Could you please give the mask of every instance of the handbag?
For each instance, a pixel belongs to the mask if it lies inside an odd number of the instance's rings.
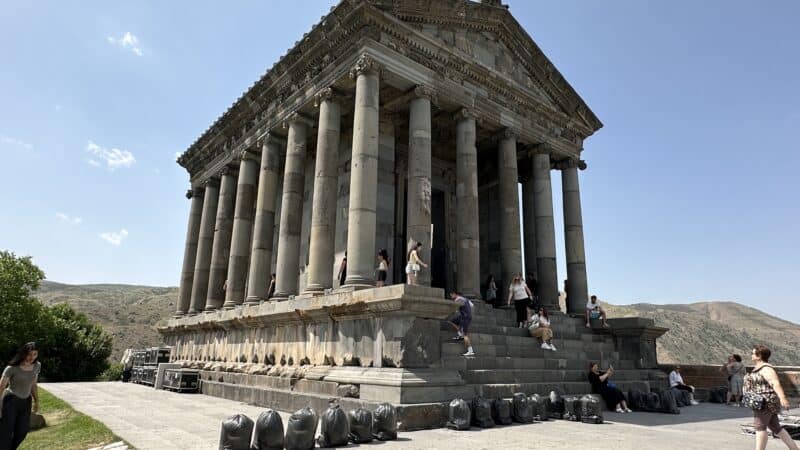
[[[780,411],[780,405],[776,402],[777,396],[771,386],[767,389],[764,388],[767,382],[758,372],[764,367],[772,367],[766,364],[753,372],[746,377],[742,402],[748,407],[754,411],[760,411],[767,408],[772,412],[776,413]],[[763,393],[754,392],[754,390],[761,390]]]
[[[411,269],[411,270],[415,272],[419,272],[420,270],[420,265],[416,263],[412,263],[411,265],[410,263]]]
[[[754,411],[759,411],[763,409],[766,403],[766,398],[761,394],[750,392],[745,392],[742,399],[743,403],[748,407]]]

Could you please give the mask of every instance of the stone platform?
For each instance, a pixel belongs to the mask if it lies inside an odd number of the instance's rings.
[[[479,394],[489,398],[510,397],[516,392],[547,394],[552,390],[567,394],[584,394],[591,390],[586,378],[589,360],[616,367],[615,381],[623,391],[634,386],[645,391],[666,385],[666,375],[656,367],[655,338],[665,331],[645,319],[619,319],[612,322],[612,330],[585,327],[582,319],[555,313],[551,317],[558,352],[545,351],[525,330],[514,327],[514,310],[496,309],[476,300],[470,333],[477,356],[463,358],[464,344],[450,340],[455,332],[443,320],[456,310],[456,304],[443,298],[443,290],[418,286],[398,285],[248,306],[170,321],[161,331],[167,344],[173,346],[172,360],[201,371],[202,393],[291,412],[308,404],[321,412],[334,397],[346,408],[361,406],[373,408],[382,401],[397,405],[401,429],[435,428],[445,424],[447,402],[457,397],[469,399]]]

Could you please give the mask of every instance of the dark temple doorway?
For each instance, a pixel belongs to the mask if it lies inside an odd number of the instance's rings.
[[[431,286],[444,289],[446,296],[448,291],[447,268],[447,252],[446,245],[447,239],[446,232],[445,195],[442,190],[432,189],[431,196],[431,210],[432,236],[431,261],[430,265],[431,275]]]

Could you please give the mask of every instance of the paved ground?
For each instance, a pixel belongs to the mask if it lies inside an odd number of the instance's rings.
[[[680,415],[641,413],[626,414],[606,413],[604,425],[592,425],[558,421],[460,432],[442,429],[400,433],[398,441],[368,444],[378,445],[383,449],[481,449],[568,448],[613,450],[630,449],[753,449],[754,438],[740,434],[739,424],[751,421],[750,410],[713,404],[702,404],[694,407],[683,408]],[[167,450],[171,449],[212,450],[218,449],[219,427],[223,417],[237,413],[245,413],[254,420],[263,409],[233,401],[197,394],[178,394],[127,383],[75,383],[41,384],[44,388],[68,402],[76,409],[104,423],[139,450]],[[767,448],[784,448],[779,441],[772,441]],[[283,416],[285,424],[289,414]]]

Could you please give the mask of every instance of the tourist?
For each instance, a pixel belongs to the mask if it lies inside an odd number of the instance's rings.
[[[409,285],[417,285],[417,276],[422,267],[428,267],[428,265],[421,260],[417,252],[422,248],[422,242],[417,242],[408,253],[407,264],[405,271],[407,275],[407,281]]]
[[[551,328],[548,313],[544,307],[539,307],[538,312],[531,317],[530,324],[528,328],[530,335],[538,339],[541,344],[541,348],[553,351],[557,350],[555,346],[552,343],[553,331]]]
[[[614,371],[613,367],[609,366],[607,370],[601,374],[599,364],[595,362],[590,362],[590,371],[588,375],[589,381],[592,387],[592,392],[601,396],[605,402],[608,409],[616,411],[618,413],[628,413],[633,412],[628,407],[623,393],[615,386],[609,384],[609,378],[613,375]]]
[[[568,304],[568,299],[569,295],[568,288],[568,279],[565,279],[564,282],[564,289],[563,287],[565,305]]]
[[[41,363],[37,361],[38,351],[34,342],[29,342],[21,347],[5,369],[0,380],[0,394],[4,394],[0,411],[0,449],[16,450],[25,438],[29,430],[31,412],[37,413],[39,404],[38,398],[37,381],[41,368]]]
[[[495,306],[497,297],[497,288],[494,277],[491,273],[487,279],[486,284],[485,295],[485,299],[486,303],[489,303]]]
[[[450,293],[450,298],[459,304],[459,310],[447,321],[457,330],[457,336],[452,339],[457,340],[463,340],[466,350],[463,356],[474,356],[475,354],[468,335],[469,326],[472,319],[472,302],[461,295],[461,292],[454,291]]]
[[[694,386],[686,385],[680,373],[680,366],[675,366],[672,372],[670,372],[669,377],[670,388],[686,391],[690,392],[690,401],[692,405],[696,405],[699,403],[694,400],[693,394],[695,390]]]
[[[530,308],[534,311],[538,311],[540,306],[538,295],[538,280],[532,272],[528,272],[525,281],[531,294],[531,304]]]
[[[384,287],[387,279],[388,273],[388,266],[390,262],[389,260],[388,253],[387,249],[381,249],[378,253],[378,264],[376,282],[376,287]]]
[[[768,436],[766,431],[768,427],[773,434],[781,439],[789,449],[797,450],[798,448],[788,433],[780,424],[778,416],[782,408],[789,409],[789,403],[785,395],[775,370],[768,362],[771,355],[770,349],[762,345],[757,345],[752,350],[751,359],[754,364],[753,371],[744,377],[743,390],[745,403],[752,408],[751,399],[759,398],[763,400],[760,409],[754,409],[754,425],[756,432],[756,450],[762,450],[766,448]]]
[[[733,400],[733,405],[737,406],[741,406],[742,391],[744,376],[746,373],[746,369],[739,354],[729,355],[728,362],[720,369],[727,374],[728,384],[728,392],[726,402],[727,405],[731,405]]]
[[[507,305],[511,305],[513,299],[516,312],[516,319],[519,328],[523,328],[530,318],[528,309],[530,302],[531,293],[526,284],[522,282],[522,277],[519,273],[514,276],[509,288],[508,293]]]
[[[347,251],[345,251],[345,253],[340,265],[338,273],[339,285],[341,287],[345,285],[346,278],[347,264]]]
[[[592,295],[589,301],[586,306],[586,327],[591,327],[590,320],[595,320],[601,317],[602,321],[602,326],[606,328],[609,327],[607,320],[607,316],[606,312],[600,305],[597,299],[597,295]]]
[[[274,296],[276,281],[276,275],[277,274],[273,273],[271,275],[271,279],[269,284],[266,298],[269,299],[273,297]]]

